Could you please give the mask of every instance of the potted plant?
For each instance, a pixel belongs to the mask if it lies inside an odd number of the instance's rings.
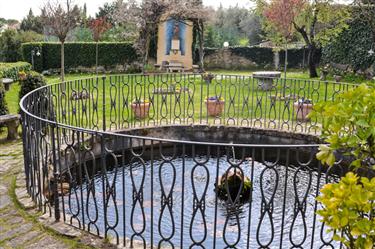
[[[302,121],[308,121],[310,120],[308,116],[307,115],[312,111],[313,107],[312,101],[310,99],[300,98],[293,104],[294,108],[294,112],[296,113],[297,120]]]
[[[134,114],[135,118],[140,119],[146,118],[148,116],[150,107],[150,102],[149,100],[137,99],[132,102],[131,107]]]
[[[211,73],[204,72],[202,75],[202,79],[205,80],[206,83],[209,84],[210,84],[215,77],[215,75]]]
[[[209,116],[216,117],[220,116],[224,109],[225,100],[222,97],[218,96],[215,96],[211,97],[207,97],[205,101],[207,108],[207,112]]]

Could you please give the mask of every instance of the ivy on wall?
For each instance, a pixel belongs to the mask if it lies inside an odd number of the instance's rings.
[[[361,70],[365,70],[371,67],[371,65],[375,63],[375,53],[371,54],[370,50],[375,50],[375,46],[371,38],[372,36],[371,29],[368,24],[359,19],[353,19],[349,24],[349,28],[341,33],[338,38],[323,48],[323,63],[330,63],[345,64],[350,66],[354,72]]]

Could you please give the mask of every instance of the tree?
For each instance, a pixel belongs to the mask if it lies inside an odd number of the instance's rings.
[[[201,70],[204,70],[204,39],[205,23],[210,17],[210,13],[209,9],[205,8],[203,4],[202,0],[190,0],[186,1],[182,0],[171,0],[171,3],[168,4],[169,8],[167,13],[173,18],[181,21],[188,20],[192,21],[193,25],[193,30],[197,35],[194,44],[198,43],[199,59],[199,65]]]
[[[338,0],[337,4],[334,0],[305,0],[303,7],[299,10],[298,14],[292,22],[294,28],[306,45],[308,52],[308,64],[310,77],[317,77],[317,67],[320,57],[321,48],[331,40],[339,35],[347,26],[347,20],[349,19],[350,15],[349,7],[344,5],[340,5]],[[268,6],[267,2],[263,0],[256,1],[257,5],[258,13],[263,13],[264,9]],[[269,30],[265,30],[266,32],[270,32]]]
[[[303,39],[308,49],[308,64],[310,77],[316,77],[318,76],[316,67],[319,61],[321,47],[329,42],[332,39],[338,36],[347,26],[346,22],[350,16],[350,12],[348,7],[334,2],[333,0],[310,0],[302,11],[300,17],[293,22],[293,26]]]
[[[42,34],[43,32],[43,26],[41,18],[38,16],[34,16],[32,9],[30,8],[28,15],[24,18],[23,19],[20,26],[20,29],[24,31],[33,31],[37,33]]]
[[[52,2],[49,0],[45,5],[42,10],[42,17],[43,23],[46,27],[49,33],[53,35],[57,36],[60,41],[61,45],[61,80],[64,81],[64,70],[65,72],[64,63],[64,45],[68,32],[75,28],[78,24],[81,16],[81,12],[77,5],[73,5],[71,0],[66,0],[65,8],[58,2]]]
[[[288,48],[287,45],[292,37],[293,33],[293,23],[296,19],[299,13],[300,9],[302,9],[305,3],[305,0],[272,0],[270,4],[266,7],[264,11],[264,15],[273,30],[280,34],[283,39],[285,46],[285,58],[284,73],[286,79],[287,63],[287,52]]]
[[[20,58],[20,54],[19,56],[18,49],[20,48],[21,44],[20,40],[17,39],[17,31],[15,30],[8,29],[1,33],[0,38],[0,61],[9,62],[14,62],[19,60]]]
[[[103,7],[99,7],[99,10],[97,14],[96,12],[96,18],[103,18],[105,17],[109,23],[110,23],[114,26],[116,24],[114,18],[113,18],[115,14],[117,11],[118,6],[122,5],[117,3],[120,1],[113,1],[115,2],[108,3],[104,3]]]
[[[90,29],[91,29],[93,34],[93,38],[96,43],[96,72],[98,75],[98,43],[100,39],[102,34],[112,27],[112,26],[108,21],[107,23],[106,17],[101,17],[91,21],[89,24]]]
[[[189,20],[193,22],[193,30],[197,33],[200,55],[201,67],[203,67],[203,54],[204,32],[204,22],[208,15],[200,0],[191,0],[187,1],[179,0],[143,0],[141,4],[139,4],[134,0],[123,1],[121,0],[117,0],[116,5],[116,10],[113,16],[113,18],[116,24],[131,24],[137,28],[137,40],[135,44],[135,47],[139,52],[143,59],[143,64],[146,65],[148,61],[150,45],[153,38],[156,37],[159,23],[166,21],[167,18],[172,18],[179,21]]]
[[[43,40],[43,35],[37,33],[33,31],[19,31],[8,29],[0,34],[0,61],[11,62],[22,60],[21,43],[44,41]]]

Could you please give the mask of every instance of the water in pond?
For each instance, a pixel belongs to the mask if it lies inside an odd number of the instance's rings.
[[[94,178],[91,186],[86,182],[72,192],[69,205],[69,198],[65,198],[65,207],[68,213],[76,214],[82,225],[84,219],[85,227],[91,221],[90,230],[95,233],[97,227],[102,236],[105,231],[104,224],[107,223],[108,234],[129,238],[139,241],[144,241],[149,245],[170,247],[195,248],[200,245],[204,248],[226,248],[229,244],[237,248],[258,248],[262,245],[271,248],[289,248],[295,245],[301,245],[301,248],[318,248],[323,244],[322,239],[329,241],[331,236],[323,231],[318,217],[314,217],[315,199],[318,187],[324,184],[324,178],[318,180],[318,176],[314,171],[295,167],[278,165],[269,168],[264,164],[248,160],[239,165],[245,175],[252,179],[253,191],[251,201],[240,205],[235,209],[229,208],[224,201],[217,199],[214,190],[216,177],[222,175],[228,168],[229,164],[226,157],[210,158],[203,164],[196,163],[205,161],[205,158],[176,158],[170,161],[156,160],[149,162],[137,161],[106,173],[106,178],[99,176]],[[108,179],[107,186],[113,186],[113,191],[107,188],[108,201],[103,199],[103,184]],[[104,216],[103,203],[107,203],[108,208]],[[203,199],[202,198],[207,184],[207,190]]]

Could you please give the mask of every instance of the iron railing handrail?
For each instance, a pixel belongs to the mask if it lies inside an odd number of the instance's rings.
[[[47,118],[42,117],[32,113],[25,107],[25,103],[28,98],[34,94],[43,90],[72,82],[75,80],[67,80],[63,82],[58,82],[51,84],[43,86],[30,92],[21,98],[20,103],[20,107],[22,112],[26,115],[42,122],[58,127],[74,130],[81,131],[90,134],[113,135],[119,136],[127,138],[140,139],[146,139],[154,141],[177,143],[178,144],[195,144],[217,146],[221,146],[228,145],[227,143],[207,142],[184,140],[170,139],[146,136],[142,136],[126,134],[123,134],[106,130],[96,130],[67,124],[60,122],[54,121]],[[241,147],[266,147],[270,148],[279,147],[315,147],[322,144],[251,144],[240,144],[234,143],[230,145]],[[307,79],[308,82],[330,83],[339,85],[356,86],[352,83],[342,83],[338,82],[326,81],[313,80]],[[166,73],[161,73],[154,76],[163,75],[176,77],[180,77],[201,76],[201,74],[179,74],[175,75]],[[223,77],[245,77],[251,79],[255,79],[250,75],[221,74],[217,74],[218,78]],[[106,75],[98,75],[100,76],[87,77],[78,79],[82,81],[96,79],[106,79]],[[109,77],[134,76],[146,76],[143,74],[114,74]],[[306,82],[306,79],[301,79],[287,78],[286,80],[305,80]],[[282,81],[285,80],[284,78],[273,78]],[[153,75],[149,75],[148,77],[153,77]],[[266,77],[268,78],[272,78],[274,77]]]

